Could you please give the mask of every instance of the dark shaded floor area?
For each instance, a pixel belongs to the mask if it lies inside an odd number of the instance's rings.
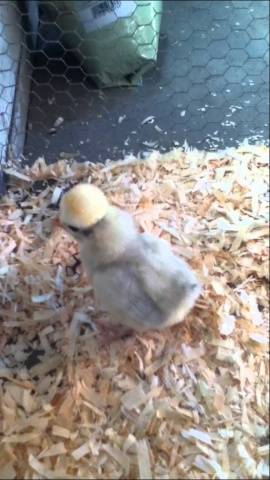
[[[25,147],[25,157],[31,162],[41,155],[51,162],[57,159],[61,152],[76,154],[78,159],[91,161],[122,158],[125,154],[142,152],[157,148],[165,151],[186,141],[195,148],[214,149],[237,145],[246,138],[256,141],[267,141],[269,137],[269,3],[265,1],[206,1],[165,1],[162,22],[158,63],[155,69],[145,75],[142,87],[96,90],[81,70],[76,59],[66,52],[53,43],[45,44],[45,53],[36,58],[38,66],[34,75],[30,105],[27,141]],[[63,117],[64,121],[53,133],[49,133],[58,117]],[[145,117],[154,116],[152,123],[142,123]]]

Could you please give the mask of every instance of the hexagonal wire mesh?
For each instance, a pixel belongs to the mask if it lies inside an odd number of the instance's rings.
[[[1,45],[0,54],[0,81],[1,103],[0,144],[2,163],[6,155],[17,158],[24,148],[25,160],[30,163],[42,154],[49,161],[54,161],[63,152],[91,161],[122,158],[126,153],[137,153],[157,148],[164,151],[187,142],[194,147],[212,149],[235,145],[247,138],[256,141],[269,141],[269,74],[269,1],[163,1],[161,29],[159,33],[159,2],[110,1],[74,2],[43,0],[38,2],[0,2]],[[150,9],[142,15],[141,8]],[[104,85],[111,88],[97,88]]]

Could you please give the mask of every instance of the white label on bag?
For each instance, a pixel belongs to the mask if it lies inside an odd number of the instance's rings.
[[[79,11],[78,12],[80,19],[84,26],[86,31],[89,32],[97,30],[114,22],[119,18],[122,18],[131,16],[135,10],[137,5],[135,1],[125,0],[104,0],[97,3],[93,6],[89,6]]]

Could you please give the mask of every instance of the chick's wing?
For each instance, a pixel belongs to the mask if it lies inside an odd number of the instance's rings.
[[[109,313],[112,320],[135,329],[158,328],[164,320],[164,315],[163,313],[144,289],[136,268],[132,262],[117,262],[105,267],[97,269],[94,276],[94,283],[97,297],[102,305]]]
[[[191,295],[195,295],[199,288],[198,282],[194,274],[187,264],[182,260],[174,255],[168,243],[163,240],[148,234],[142,234],[139,255],[141,260],[137,262],[137,275],[144,290],[152,299],[161,310],[169,312],[178,307],[181,302]]]

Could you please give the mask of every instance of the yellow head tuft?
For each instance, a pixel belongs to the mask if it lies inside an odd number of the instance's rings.
[[[109,202],[101,190],[96,186],[84,183],[80,183],[69,190],[62,198],[60,206],[60,221],[64,224],[72,226],[81,229],[89,228],[102,219],[107,214],[109,207]]]

